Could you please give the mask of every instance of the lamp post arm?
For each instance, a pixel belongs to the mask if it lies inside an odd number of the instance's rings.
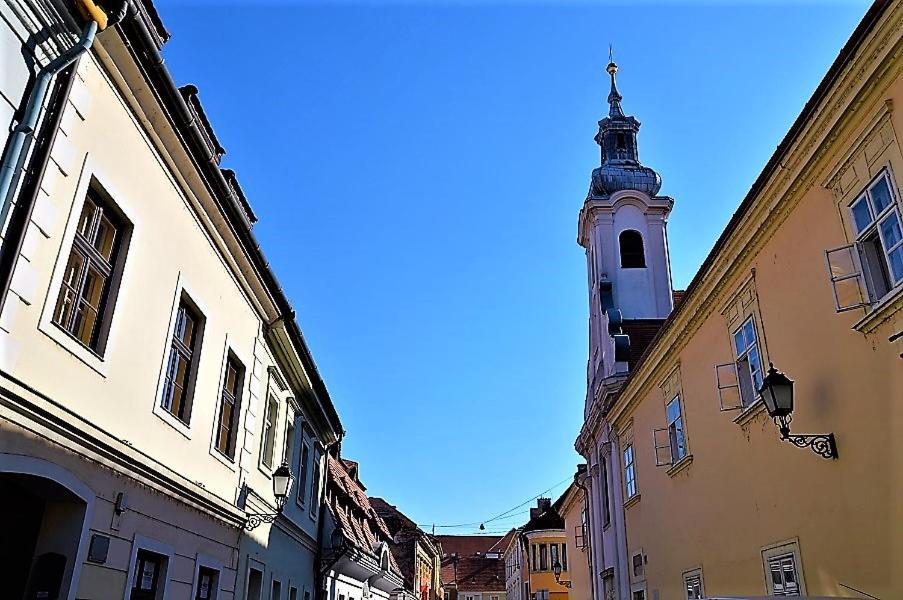
[[[781,439],[787,441],[800,448],[810,447],[817,454],[827,459],[832,459],[836,460],[838,456],[835,437],[833,433],[825,434],[790,434],[789,421],[785,418],[781,418],[779,428]]]

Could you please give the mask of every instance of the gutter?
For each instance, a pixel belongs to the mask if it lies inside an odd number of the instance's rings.
[[[235,190],[219,167],[217,159],[205,142],[205,135],[171,76],[149,30],[142,19],[137,4],[140,0],[126,0],[125,16],[120,26],[124,43],[168,114],[198,170],[209,192],[225,216],[232,232],[239,240],[281,315],[292,315],[293,310],[249,226],[249,216]],[[297,322],[292,318],[285,318],[285,325],[289,338],[296,347],[311,381],[314,392],[328,421],[337,433],[343,432],[341,422]]]

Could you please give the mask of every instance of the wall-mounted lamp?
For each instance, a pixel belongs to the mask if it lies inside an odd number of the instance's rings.
[[[553,570],[556,582],[566,588],[571,588],[573,582],[569,581],[561,581],[562,566],[561,563],[556,561],[553,566]]]
[[[769,369],[761,387],[759,391],[768,413],[778,426],[782,440],[788,441],[800,448],[810,447],[814,452],[827,459],[838,459],[835,437],[833,433],[812,435],[790,435],[790,425],[794,403],[794,382],[769,363]]]
[[[254,529],[262,523],[273,523],[276,518],[282,513],[294,479],[288,464],[284,462],[273,472],[272,477],[273,490],[276,506],[276,513],[248,513],[247,520],[244,526],[245,530],[249,531]]]

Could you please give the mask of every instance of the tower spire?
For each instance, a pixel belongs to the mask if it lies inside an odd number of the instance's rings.
[[[609,51],[609,57],[610,61],[606,69],[611,78],[611,89],[607,99],[610,106],[609,116],[612,118],[617,118],[625,116],[621,106],[622,97],[617,88],[616,78],[616,74],[618,70],[618,66],[613,59],[613,50],[610,44]]]

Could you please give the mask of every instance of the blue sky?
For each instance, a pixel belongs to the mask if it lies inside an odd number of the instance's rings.
[[[867,8],[867,2],[605,4],[601,2],[301,2],[255,3],[158,0],[158,8],[173,36],[164,54],[178,84],[194,83],[227,153],[222,164],[235,170],[260,219],[254,230],[287,292],[348,433],[343,454],[361,462],[361,475],[371,494],[384,496],[421,524],[477,523],[511,508],[572,475],[578,459],[572,445],[582,421],[585,386],[587,300],[583,251],[576,243],[576,221],[599,151],[592,138],[606,108],[608,43],[614,44],[624,109],[641,120],[640,158],[663,176],[662,193],[676,198],[668,230],[675,287],[685,287],[751,184]],[[524,522],[526,506],[488,526],[490,532]]]

